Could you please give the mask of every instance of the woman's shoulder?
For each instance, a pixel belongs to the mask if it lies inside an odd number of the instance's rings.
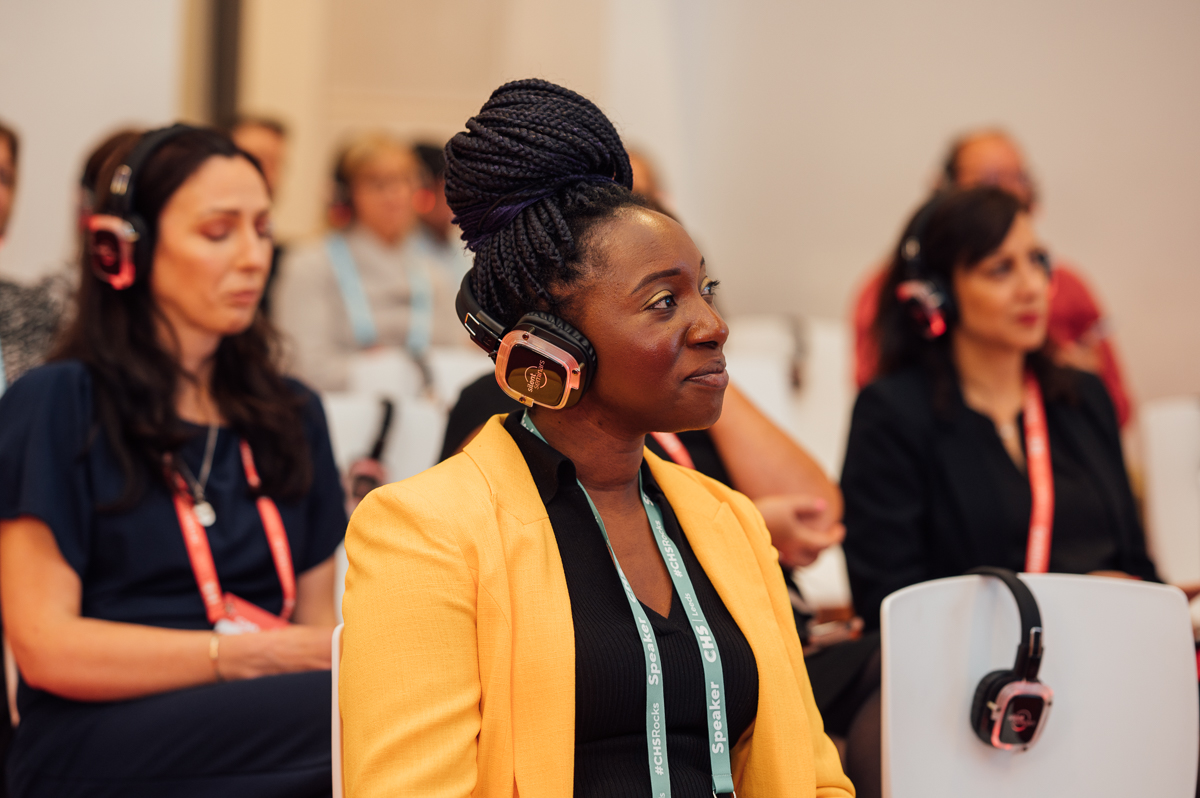
[[[64,360],[40,366],[25,373],[11,385],[0,399],[0,446],[15,451],[29,445],[40,447],[56,442],[75,450],[86,439],[93,422],[93,380],[88,368],[80,361]]]
[[[1068,416],[1079,416],[1110,433],[1116,432],[1119,428],[1114,404],[1106,386],[1101,378],[1093,373],[1069,368],[1065,368],[1062,376],[1068,389],[1061,398],[1047,400],[1048,411],[1052,406],[1059,412],[1052,415],[1064,414]]]
[[[875,379],[861,390],[855,403],[855,417],[865,414],[888,416],[908,426],[916,425],[921,426],[931,424],[935,417],[933,380],[923,368],[910,367]]]
[[[4,395],[7,404],[18,403],[43,403],[49,401],[59,402],[73,399],[82,403],[90,403],[92,380],[91,372],[83,362],[76,360],[60,360],[36,367],[26,372],[8,388]]]

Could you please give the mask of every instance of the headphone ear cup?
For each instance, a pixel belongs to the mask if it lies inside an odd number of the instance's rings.
[[[999,670],[988,673],[984,676],[977,687],[973,698],[970,716],[973,729],[979,738],[990,745],[992,725],[991,710],[987,704],[993,702],[1005,685],[1018,680],[1017,674],[1011,670]]]
[[[597,362],[595,351],[589,340],[572,325],[556,315],[540,311],[531,311],[523,316],[516,326],[527,323],[561,340],[552,342],[569,352],[573,349],[578,351],[577,358],[583,367],[583,378],[578,391],[581,396],[589,385],[595,373]]]

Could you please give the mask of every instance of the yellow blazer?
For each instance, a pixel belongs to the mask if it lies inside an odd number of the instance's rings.
[[[486,798],[568,798],[573,790],[575,684],[574,631],[570,600],[554,531],[522,454],[497,415],[464,452],[412,478],[372,491],[353,514],[346,539],[349,564],[343,608],[345,623],[340,685],[346,795],[354,798],[381,796],[480,796]],[[740,798],[848,798],[854,794],[815,706],[776,553],[760,515],[748,498],[698,473],[663,461],[647,451],[650,467],[703,568],[752,648],[760,674],[756,722],[733,749],[734,780]]]

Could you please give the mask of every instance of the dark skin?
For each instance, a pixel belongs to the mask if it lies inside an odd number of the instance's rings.
[[[599,510],[614,551],[629,582],[641,602],[664,617],[669,613],[673,587],[652,533],[638,490],[638,472],[642,462],[645,435],[652,431],[679,431],[708,428],[719,418],[727,381],[722,350],[729,330],[713,305],[712,284],[699,251],[682,227],[666,216],[644,209],[627,207],[593,231],[588,243],[584,277],[558,293],[564,303],[562,315],[588,337],[596,350],[599,366],[587,394],[574,406],[559,412],[535,407],[531,417],[550,445],[574,462],[578,477]]]

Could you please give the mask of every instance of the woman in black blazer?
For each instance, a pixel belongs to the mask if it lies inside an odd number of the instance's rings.
[[[881,377],[862,391],[855,406],[842,478],[847,532],[844,547],[856,609],[870,629],[878,626],[881,600],[902,587],[988,565],[1026,571],[1033,496],[1027,460],[1030,431],[1023,409],[1040,388],[1049,445],[1053,506],[1047,570],[1071,573],[1100,573],[1156,580],[1127,478],[1114,408],[1102,383],[1095,376],[1054,366],[1045,353],[1049,289],[1049,262],[1033,230],[1027,211],[1011,196],[993,187],[941,194],[918,211],[902,237],[882,292],[876,329],[881,345]]]

